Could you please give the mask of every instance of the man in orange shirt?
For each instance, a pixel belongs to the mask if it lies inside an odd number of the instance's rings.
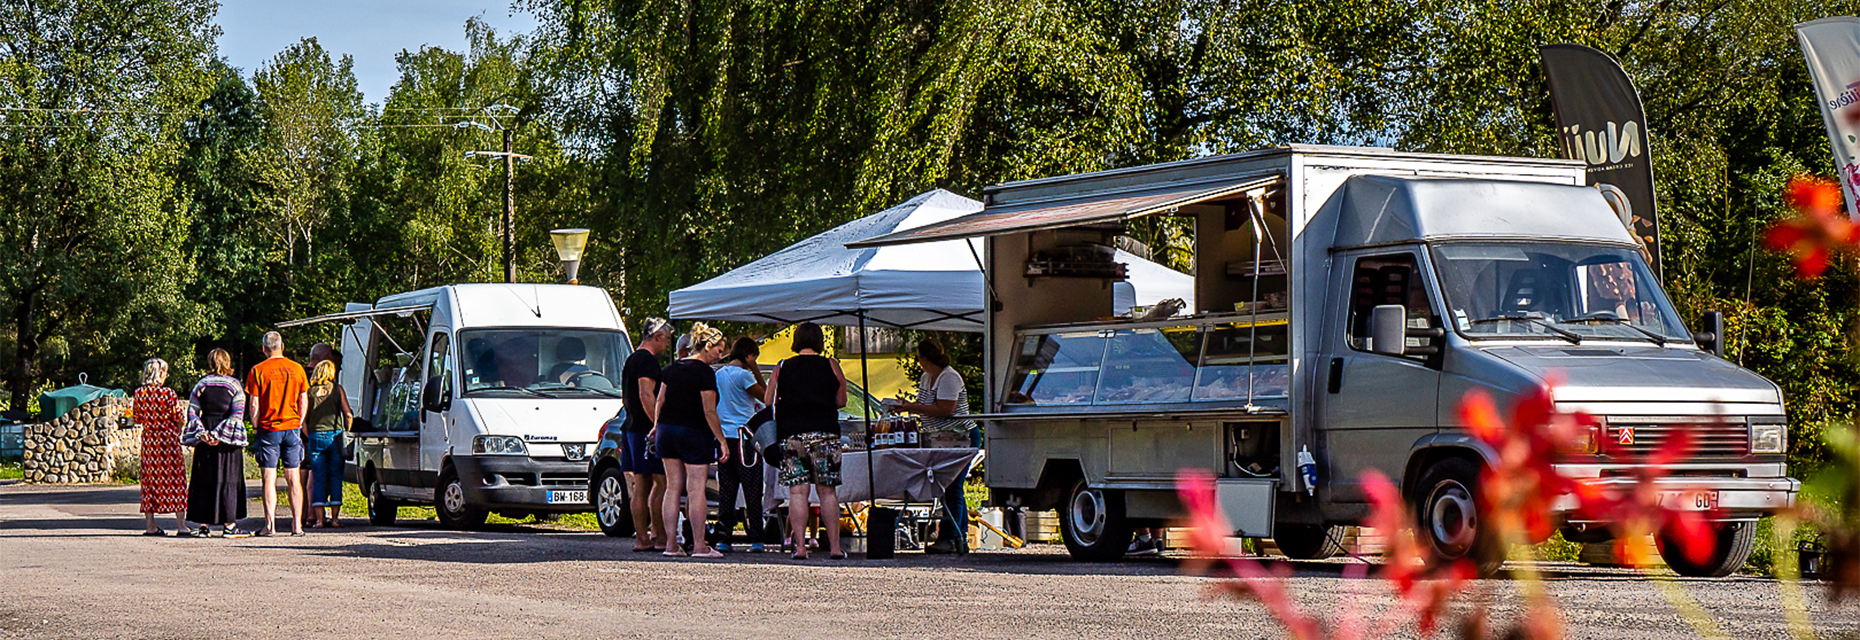
[[[303,489],[299,472],[305,449],[300,430],[302,419],[308,410],[308,382],[303,367],[283,356],[283,342],[280,334],[274,331],[263,334],[262,347],[267,359],[252,368],[245,382],[249,409],[247,413],[257,430],[250,442],[261,471],[262,502],[267,525],[255,535],[269,536],[275,533],[276,490],[275,485],[279,465],[283,466],[292,510],[292,536],[303,536]]]

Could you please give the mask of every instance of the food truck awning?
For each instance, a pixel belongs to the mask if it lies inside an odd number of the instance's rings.
[[[276,327],[285,328],[335,321],[347,322],[363,318],[376,317],[388,315],[401,315],[432,309],[433,303],[404,305],[334,313],[294,320],[279,322]]]
[[[1282,180],[1282,176],[1275,174],[1238,182],[1226,181],[1168,185],[1142,192],[1116,191],[1071,198],[989,206],[979,212],[943,222],[895,232],[847,243],[853,249],[988,236],[1116,221],[1165,212],[1187,205],[1218,199],[1261,188]]]

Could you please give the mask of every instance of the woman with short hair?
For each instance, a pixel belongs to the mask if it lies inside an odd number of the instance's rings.
[[[809,513],[808,489],[811,485],[819,499],[830,559],[842,559],[846,556],[841,547],[836,488],[839,484],[842,447],[837,411],[847,403],[847,389],[844,375],[837,362],[822,355],[825,350],[824,334],[816,323],[805,322],[795,326],[792,340],[796,355],[780,363],[769,380],[766,402],[774,407],[777,437],[782,453],[780,484],[789,487],[788,515],[795,560],[807,560],[806,529]]]
[[[311,490],[306,502],[309,507],[309,519],[316,528],[342,528],[339,518],[343,497],[343,436],[352,423],[353,413],[347,402],[345,389],[335,382],[337,367],[334,361],[325,359],[317,363],[310,378],[309,411],[303,423],[307,432],[307,463],[312,475]]]
[[[223,536],[231,538],[249,537],[250,533],[238,530],[235,523],[247,515],[244,476],[244,448],[248,441],[244,423],[246,398],[242,383],[233,377],[234,371],[228,351],[216,348],[208,354],[209,374],[201,378],[190,392],[188,399],[187,424],[182,436],[183,443],[194,447],[193,471],[188,490],[188,519],[201,525],[192,535],[203,538],[210,535],[208,524],[221,524]]]
[[[725,340],[721,331],[697,322],[690,333],[691,357],[678,360],[663,370],[662,387],[654,414],[658,417],[652,438],[663,461],[667,483],[663,510],[664,530],[669,538],[665,556],[681,557],[688,554],[672,540],[677,531],[678,501],[683,493],[691,533],[689,557],[721,558],[722,554],[709,546],[705,536],[708,511],[705,490],[712,462],[728,462],[730,458],[717,410],[718,396],[716,375],[710,367],[724,355]]]
[[[144,364],[140,387],[134,392],[132,409],[134,422],[141,430],[139,475],[141,492],[140,508],[145,520],[145,535],[160,536],[165,534],[155,522],[155,514],[174,514],[178,535],[186,535],[188,529],[185,514],[188,499],[181,439],[181,419],[178,394],[165,386],[169,370],[168,363],[159,358],[150,358]]]

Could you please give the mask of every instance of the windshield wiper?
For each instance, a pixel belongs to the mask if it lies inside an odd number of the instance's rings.
[[[624,399],[624,395],[607,390],[589,387],[579,387],[568,386],[564,387],[550,387],[551,390],[562,391],[584,391],[596,393],[618,399]]]
[[[1663,335],[1649,331],[1624,318],[1605,316],[1586,318],[1567,322],[1580,322],[1611,321],[1616,326],[1623,326],[1640,333],[1655,342],[1658,346],[1663,346],[1668,342],[1669,338]]]
[[[1544,320],[1520,314],[1518,315],[1504,315],[1485,318],[1470,321],[1469,324],[1474,325],[1493,323],[1501,321],[1520,321],[1532,323],[1542,327],[1552,333],[1569,341],[1573,344],[1580,344],[1582,339],[1581,335],[1559,328]]]
[[[483,391],[513,391],[520,392],[539,397],[549,397],[535,390],[525,388],[503,385],[486,386],[479,387],[466,391],[465,395],[469,395]]]

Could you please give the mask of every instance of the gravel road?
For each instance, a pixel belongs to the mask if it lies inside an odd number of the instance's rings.
[[[1211,580],[1180,575],[1180,556],[1103,565],[1075,564],[1054,546],[953,557],[902,553],[893,561],[791,561],[781,554],[735,554],[721,561],[673,560],[631,552],[631,542],[589,533],[519,525],[462,534],[419,522],[396,528],[356,527],[299,538],[187,539],[142,537],[136,487],[35,487],[0,485],[0,638],[244,638],[275,634],[293,638],[748,638],[1278,638],[1283,634],[1260,605],[1210,597]],[[1697,635],[1652,584],[1630,572],[1551,563],[1543,566],[1572,638],[1665,638]],[[1733,638],[1787,638],[1780,588],[1773,580],[1738,578],[1676,581]],[[1392,603],[1382,582],[1344,577],[1349,561],[1290,564],[1290,587],[1304,607],[1333,619],[1348,610],[1373,615]],[[1483,580],[1448,615],[1456,620],[1481,601],[1501,627],[1521,616],[1517,581]],[[1806,592],[1815,626],[1825,636],[1860,632],[1860,603],[1830,608],[1815,584]],[[1411,625],[1391,635],[1418,637]]]

